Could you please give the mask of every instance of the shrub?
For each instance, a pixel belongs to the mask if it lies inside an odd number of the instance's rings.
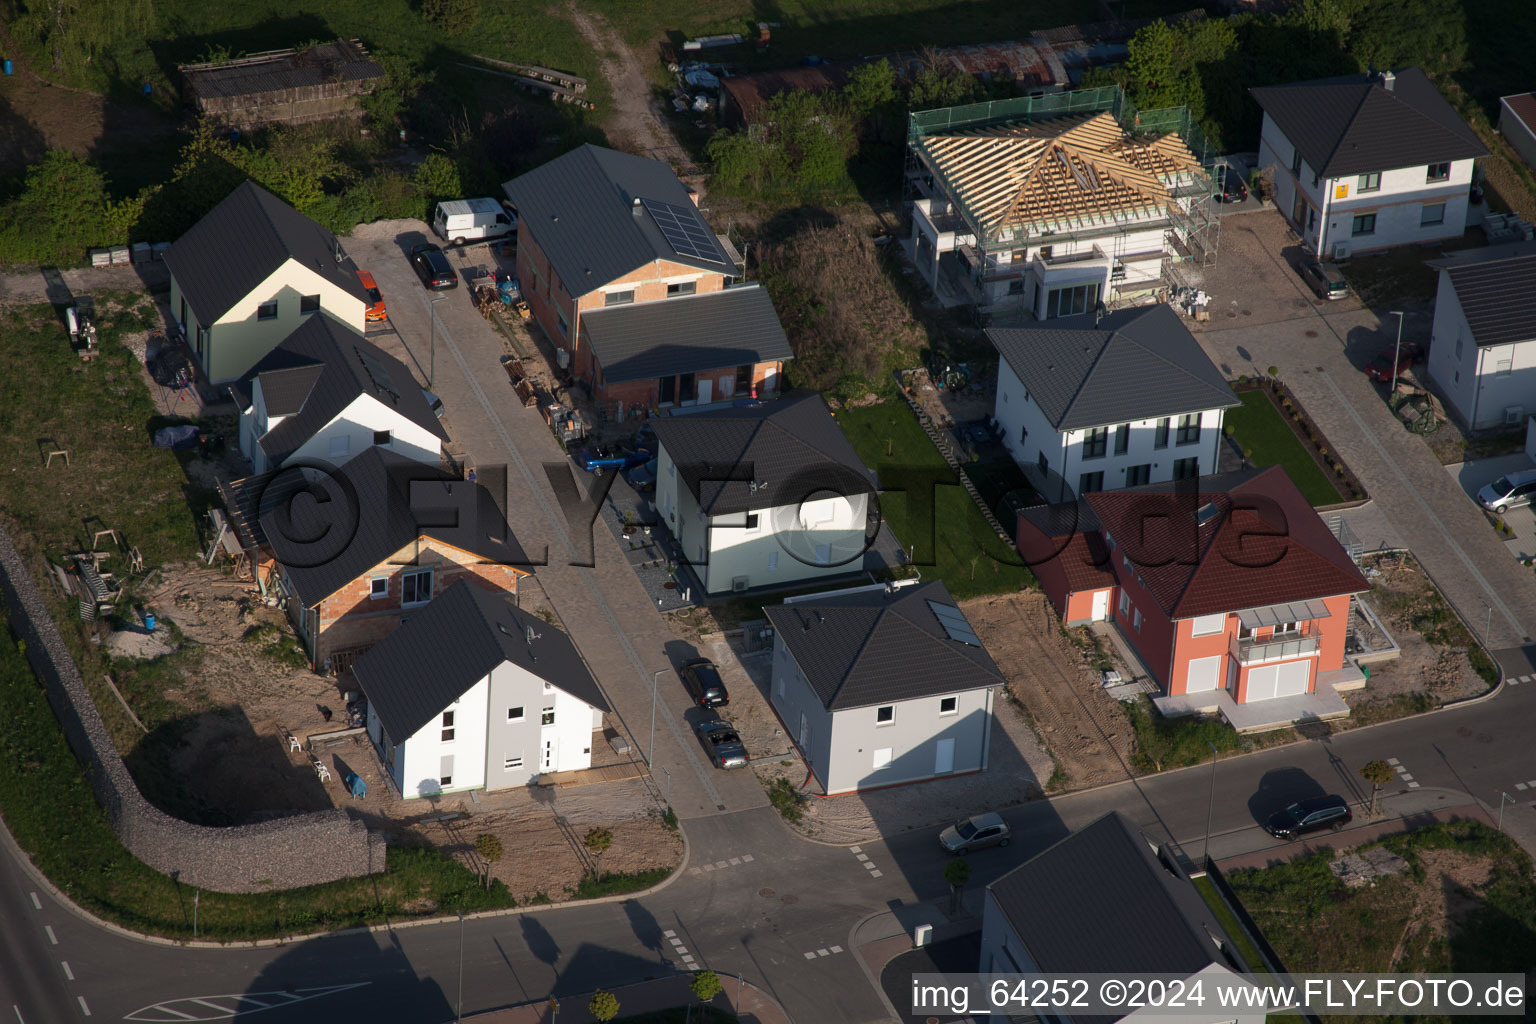
[[[1278,377],[1278,367],[1272,365],[1267,368],[1267,375],[1272,378]]]
[[[477,19],[478,11],[476,0],[423,0],[421,10],[424,17],[435,26],[449,35],[459,34],[470,28]]]
[[[781,777],[774,780],[768,787],[768,793],[771,803],[785,819],[791,822],[799,822],[803,815],[802,805],[805,797],[797,791],[789,780]]]

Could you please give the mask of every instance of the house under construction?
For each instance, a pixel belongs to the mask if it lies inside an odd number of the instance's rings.
[[[909,121],[906,197],[912,204],[911,246],[914,262],[936,292],[987,314],[1027,313],[1040,320],[1088,312],[1160,290],[1178,262],[1213,265],[1220,234],[1205,138],[1185,107],[1137,112],[1117,86],[911,113]]]

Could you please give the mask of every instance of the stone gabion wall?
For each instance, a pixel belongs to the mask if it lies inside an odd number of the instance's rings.
[[[27,659],[46,686],[46,693],[76,755],[86,765],[93,789],[125,849],[153,868],[198,888],[241,893],[290,889],[383,871],[385,849],[381,837],[370,835],[364,823],[336,809],[229,828],[206,827],[179,820],[154,807],[142,795],[115,746],[87,688],[19,553],[0,527],[0,590],[4,595],[12,629],[25,642]]]

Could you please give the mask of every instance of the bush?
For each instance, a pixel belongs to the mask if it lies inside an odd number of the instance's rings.
[[[771,803],[785,819],[791,822],[799,822],[803,816],[803,804],[805,797],[797,791],[789,780],[781,777],[774,780],[768,787],[768,793]]]
[[[449,35],[457,35],[472,27],[478,16],[477,0],[423,0],[421,10],[424,17],[435,26]]]
[[[1220,720],[1198,717],[1172,719],[1161,716],[1144,696],[1133,703],[1121,704],[1136,734],[1136,749],[1133,755],[1133,763],[1137,770],[1146,773],[1199,764],[1210,754],[1210,743],[1221,753],[1242,749],[1242,737]]]

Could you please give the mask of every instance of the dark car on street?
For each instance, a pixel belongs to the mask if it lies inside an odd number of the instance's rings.
[[[1389,382],[1405,372],[1422,357],[1422,350],[1417,344],[1405,343],[1399,347],[1395,344],[1382,349],[1374,360],[1366,366],[1366,373],[1371,379],[1380,382]]]
[[[1226,203],[1239,203],[1245,201],[1248,197],[1248,189],[1241,176],[1236,169],[1229,166],[1221,168],[1217,179],[1218,189],[1215,197],[1220,201]]]
[[[657,467],[658,463],[656,458],[651,458],[647,461],[631,467],[624,471],[624,478],[634,491],[641,494],[648,493],[655,490],[657,479]]]
[[[746,767],[748,762],[746,749],[737,732],[726,722],[716,720],[701,722],[697,727],[697,733],[714,766],[723,769]]]
[[[458,277],[447,257],[438,245],[425,243],[414,246],[410,251],[409,257],[410,264],[426,288],[433,290],[444,290],[456,288],[458,284]]]
[[[1277,839],[1290,840],[1300,836],[1325,829],[1340,829],[1352,820],[1352,813],[1346,800],[1338,794],[1311,798],[1294,803],[1271,816],[1264,826],[1266,832]]]
[[[716,666],[711,660],[700,658],[685,663],[677,670],[693,701],[701,707],[710,708],[727,706],[729,702],[729,694]]]

